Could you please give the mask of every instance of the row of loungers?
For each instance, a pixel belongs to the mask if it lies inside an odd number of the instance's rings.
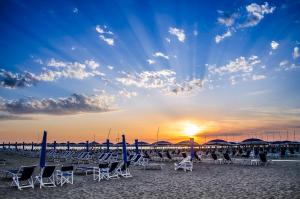
[[[5,171],[7,176],[10,175],[12,176],[12,181],[11,185],[16,186],[20,191],[24,188],[34,188],[34,184],[38,184],[40,188],[45,187],[55,187],[58,185],[62,186],[67,183],[73,184],[74,174],[74,166],[63,166],[59,169],[56,170],[57,166],[46,166],[41,169],[37,176],[34,177],[34,173],[37,166],[22,166],[17,170],[9,170]],[[91,170],[93,173],[93,179],[99,181],[105,179],[107,180],[112,179],[123,177],[127,178],[132,176],[129,170],[130,162],[129,160],[126,164],[122,162],[100,163],[96,168],[95,166],[91,167]],[[86,169],[90,169],[90,168],[86,167]]]

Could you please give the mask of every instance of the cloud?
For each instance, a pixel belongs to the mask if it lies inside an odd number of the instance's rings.
[[[99,26],[101,25],[97,25],[96,28],[95,27],[97,33],[99,33],[99,38],[108,44],[108,45],[113,46],[114,46],[114,39],[110,37],[113,36],[114,34],[114,33],[108,30],[107,31],[107,26],[101,27]],[[109,38],[108,36],[109,34],[110,36]]]
[[[238,14],[237,13],[229,14],[223,12],[219,12],[219,14],[223,15],[217,19],[218,23],[227,27],[232,27],[230,26],[234,25],[235,21],[238,16]]]
[[[215,37],[215,41],[216,43],[220,43],[221,41],[227,37],[233,36],[232,35],[230,30],[227,31],[227,32],[222,35],[218,35]]]
[[[98,63],[93,60],[87,60],[83,63],[77,62],[66,62],[57,60],[52,58],[48,63],[47,66],[52,68],[44,68],[44,71],[39,75],[36,77],[41,81],[52,81],[56,80],[60,78],[83,79],[96,76],[105,76],[105,74],[95,70],[95,69],[99,67],[99,63]]]
[[[46,99],[40,99],[30,98],[14,100],[2,100],[0,103],[0,111],[10,114],[40,114],[61,115],[74,114],[78,113],[97,112],[107,112],[113,110],[112,105],[114,98],[113,96],[101,95],[95,95],[89,96],[82,94],[78,94],[74,93],[68,97],[55,99],[50,98]]]
[[[147,61],[149,65],[151,65],[155,63],[155,60],[149,59]]]
[[[135,97],[138,95],[137,92],[132,92],[128,91],[125,89],[121,90],[120,89],[119,94],[122,98],[123,97],[130,99],[130,98]]]
[[[23,73],[14,73],[1,69],[0,72],[0,86],[2,87],[11,89],[29,87],[34,85],[38,82],[38,78],[32,73],[26,71]]]
[[[97,69],[100,65],[99,63],[94,61],[95,60],[87,60],[86,59],[85,64],[93,70]]]
[[[114,68],[114,66],[108,65],[107,64],[107,68],[110,70],[113,70]]]
[[[161,57],[168,60],[169,58],[170,57],[166,55],[161,52],[156,52],[152,55],[155,57]]]
[[[255,3],[252,3],[246,6],[246,7],[242,9],[238,9],[238,10],[232,13],[227,13],[223,11],[218,11],[219,15],[221,15],[222,16],[218,17],[217,22],[221,25],[226,27],[227,28],[227,32],[225,34],[221,35],[217,35],[215,38],[216,43],[222,42],[221,41],[225,38],[231,36],[235,32],[236,32],[240,29],[242,29],[252,27],[258,25],[265,15],[273,13],[276,7],[269,6],[269,5],[266,1],[265,3],[260,5]]]
[[[164,69],[166,70],[154,71],[144,71],[140,73],[128,74],[130,73],[123,73],[126,77],[119,78],[115,79],[126,86],[135,86],[140,88],[151,89],[157,89],[165,95],[188,95],[203,87],[203,80],[195,78],[191,80],[189,80],[178,82],[176,78],[176,72],[170,70]]]
[[[169,43],[171,42],[171,39],[167,37],[167,38],[164,39]]]
[[[77,9],[79,8],[74,8],[73,11],[73,13],[77,14],[79,10]]]
[[[300,56],[299,49],[298,47],[294,47],[293,52],[293,58],[296,59]]]
[[[239,26],[243,28],[248,27],[256,26],[264,17],[264,15],[273,13],[276,7],[270,7],[268,3],[267,2],[263,3],[265,4],[259,5],[255,3],[249,4],[251,5],[246,6],[246,10],[248,14],[247,17],[246,21],[242,24]]]
[[[266,79],[266,76],[264,75],[253,75],[252,78],[252,80],[256,81],[257,80],[261,80]]]
[[[93,60],[85,60],[84,63],[76,62],[66,62],[57,60],[52,58],[46,64],[47,67],[43,67],[42,73],[37,74],[31,73],[26,71],[21,73],[14,73],[7,71],[3,69],[0,69],[0,87],[13,89],[18,88],[30,87],[35,85],[42,81],[50,82],[57,80],[61,78],[78,79],[82,80],[83,79],[91,77],[98,77],[102,78],[106,75],[102,72],[95,70],[99,67],[99,63]]]
[[[180,42],[184,42],[186,37],[183,29],[173,28],[175,27],[170,27],[169,29],[169,33],[172,35],[176,36],[177,38]]]
[[[279,63],[279,67],[274,70],[279,71],[288,71],[300,68],[300,66],[298,66],[293,63],[290,64],[288,60],[284,60]]]
[[[257,56],[253,55],[248,58],[242,57],[244,56],[239,57],[232,61],[229,61],[229,63],[223,66],[217,67],[214,65],[206,65],[210,67],[208,67],[209,73],[214,74],[222,75],[235,73],[239,72],[246,73],[252,72],[257,64],[261,63]]]
[[[10,114],[0,114],[0,123],[1,121],[14,120],[32,120],[32,118],[30,117],[26,117]]]
[[[108,38],[103,35],[99,35],[99,38],[107,43],[108,45],[113,46],[114,46],[114,39],[112,38]]]
[[[242,56],[237,58],[234,60],[230,60],[226,65],[220,66],[205,64],[208,68],[208,74],[204,82],[207,84],[210,89],[214,88],[213,84],[223,80],[228,80],[231,85],[234,85],[241,81],[258,80],[259,78],[263,78],[262,75],[256,75],[252,73],[257,72],[258,72],[264,68],[260,65],[261,61],[257,56],[253,55],[248,58]]]
[[[271,44],[270,44],[272,49],[275,50],[279,47],[279,43],[275,41],[272,41]]]

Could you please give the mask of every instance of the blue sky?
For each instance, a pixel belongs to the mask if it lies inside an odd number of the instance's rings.
[[[278,124],[278,128],[297,128],[300,120],[300,94],[299,90],[300,80],[299,76],[300,72],[300,15],[298,11],[300,7],[300,1],[223,1],[217,1],[209,3],[204,1],[111,1],[1,1],[0,10],[0,100],[1,123],[6,126],[2,131],[3,135],[16,130],[11,127],[12,121],[21,126],[26,122],[39,121],[39,117],[83,114],[96,113],[103,115],[113,113],[116,120],[122,120],[123,115],[118,115],[120,110],[126,110],[128,114],[136,114],[142,110],[145,115],[162,115],[171,120],[191,120],[200,125],[209,126],[213,123],[209,131],[233,132],[250,130],[244,124],[251,120],[252,129],[272,129],[273,124]],[[244,126],[239,129],[232,126]],[[135,125],[134,118],[130,125]],[[47,120],[42,123],[47,127]]]

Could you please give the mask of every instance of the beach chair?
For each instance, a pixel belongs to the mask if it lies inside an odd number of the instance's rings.
[[[131,161],[127,161],[126,165],[124,162],[119,167],[117,170],[118,174],[118,175],[126,178],[131,177],[133,176],[131,175],[129,170],[130,162]]]
[[[193,161],[192,163],[191,158],[192,157],[188,156],[181,161],[182,162],[176,163],[174,164],[175,168],[175,170],[182,169],[186,172],[187,171],[192,171],[193,167]]]
[[[228,153],[225,153],[223,154],[224,158],[224,163],[230,164],[231,162],[232,164],[232,161]]]
[[[223,163],[223,159],[222,158],[218,158],[216,154],[214,153],[212,153],[211,156],[215,164],[216,163],[222,164]]]
[[[166,154],[167,160],[168,160],[172,161],[173,159],[169,151],[167,151]]]
[[[101,180],[105,178],[105,172],[106,174],[108,170],[109,172],[109,163],[100,163],[98,167],[94,167],[93,170],[93,179],[96,180],[100,181]]]
[[[142,156],[139,154],[137,154],[135,158],[131,161],[132,163],[132,165],[137,166],[135,165],[140,165],[140,163],[142,160]]]
[[[268,160],[266,154],[265,153],[261,153],[260,152],[259,157],[260,162],[258,162],[262,165],[267,166],[271,161],[272,160]]]
[[[106,180],[113,179],[119,178],[119,176],[117,170],[119,163],[120,162],[112,162],[110,165],[109,169],[103,170],[101,171],[100,169],[100,171],[102,175],[102,179],[108,179]]]
[[[36,177],[36,182],[37,180],[40,185],[40,188],[45,187],[56,187],[55,180],[55,170],[56,166],[45,166],[41,171],[39,175],[37,176]]]
[[[62,185],[67,183],[72,184],[73,184],[73,173],[74,167],[72,166],[62,166],[61,169],[56,171],[57,183],[62,186]]]
[[[33,177],[32,176],[36,166],[23,166],[18,170],[12,170],[8,171],[12,176],[13,182],[11,183],[12,187],[14,185],[16,185],[19,190],[22,190],[23,188],[27,188],[29,187],[34,189]]]
[[[196,151],[194,154],[195,159],[199,161],[201,161],[201,155],[200,153],[200,157]]]

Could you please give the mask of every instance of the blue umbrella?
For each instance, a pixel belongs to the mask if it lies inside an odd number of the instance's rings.
[[[23,141],[23,146],[22,147],[24,151],[25,149],[25,143]]]
[[[110,143],[108,138],[106,141],[107,152],[109,152],[109,149]]]
[[[2,145],[3,149],[5,149],[5,145],[4,141]]]
[[[18,150],[17,145],[17,141],[15,144],[15,150],[17,151]]]
[[[126,167],[127,161],[127,153],[126,146],[125,135],[122,135],[122,145],[123,159],[125,165]]]
[[[135,139],[135,148],[136,154],[139,154],[138,143],[138,139]]]
[[[8,147],[10,150],[10,143],[9,141]]]
[[[32,142],[31,149],[32,152],[34,149],[34,142]]]
[[[194,139],[192,138],[190,138],[190,144],[191,156],[191,160],[193,160],[194,154]]]
[[[56,141],[54,141],[53,146],[53,150],[56,151],[56,143],[57,145]]]
[[[67,145],[67,149],[69,152],[70,148],[70,142],[68,140]]]
[[[45,167],[46,158],[46,154],[47,140],[47,132],[45,131],[44,130],[43,137],[41,145],[40,160],[40,166],[41,168]]]
[[[89,141],[86,141],[86,151],[89,152]]]

